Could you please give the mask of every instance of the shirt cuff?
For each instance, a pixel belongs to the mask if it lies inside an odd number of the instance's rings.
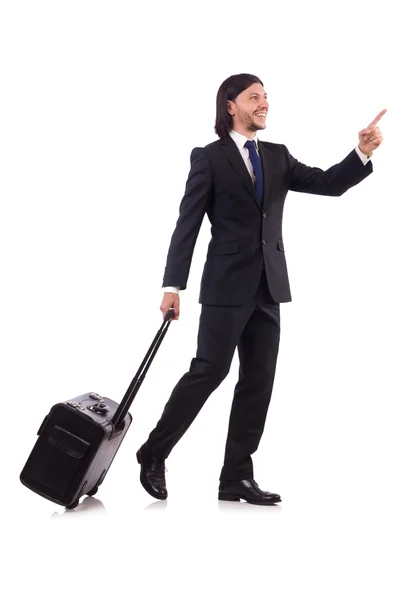
[[[364,165],[364,166],[369,162],[370,158],[369,158],[363,153],[361,151],[358,146],[355,149],[357,153]]]
[[[163,291],[166,292],[179,293],[180,288],[179,287],[167,286],[163,288]]]

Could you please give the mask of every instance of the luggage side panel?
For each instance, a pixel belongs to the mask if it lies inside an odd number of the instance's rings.
[[[101,484],[106,475],[132,420],[131,415],[127,413],[124,429],[114,437],[110,436],[112,428],[107,419],[91,414],[87,417],[79,412],[68,407],[67,402],[53,406],[41,425],[36,443],[21,473],[20,480],[27,487],[47,499],[67,507]],[[113,412],[118,405],[109,400]]]
[[[32,490],[48,499],[65,506],[69,505],[80,489],[92,462],[103,442],[107,431],[90,419],[69,408],[64,403],[53,406],[40,428],[38,438],[26,463],[21,473],[20,479],[22,483]]]

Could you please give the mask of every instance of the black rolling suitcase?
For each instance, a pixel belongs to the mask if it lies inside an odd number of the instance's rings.
[[[69,509],[77,507],[81,495],[94,495],[103,481],[133,419],[128,410],[164,337],[174,314],[173,307],[166,314],[163,322],[136,374],[126,392],[120,404],[94,392],[86,393],[65,402],[54,404],[37,432],[38,437],[31,453],[20,475],[21,482],[31,490],[44,497]]]

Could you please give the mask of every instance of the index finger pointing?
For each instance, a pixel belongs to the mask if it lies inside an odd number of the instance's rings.
[[[370,127],[377,124],[381,118],[387,111],[387,109],[383,109],[375,118],[370,124],[369,127]]]

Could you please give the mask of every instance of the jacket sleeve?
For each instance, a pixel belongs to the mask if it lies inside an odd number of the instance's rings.
[[[211,166],[203,148],[193,148],[190,158],[191,166],[185,188],[185,192],[180,204],[178,218],[171,239],[166,261],[162,287],[175,286],[182,290],[186,289],[194,248],[203,219],[212,197],[212,187],[213,187]]]
[[[360,182],[373,172],[372,160],[364,166],[355,150],[351,151],[341,162],[336,164],[324,171],[317,167],[310,167],[300,162],[290,154],[284,145],[289,181],[288,189],[292,191],[331,196],[340,196],[345,193],[348,189],[354,186]]]

